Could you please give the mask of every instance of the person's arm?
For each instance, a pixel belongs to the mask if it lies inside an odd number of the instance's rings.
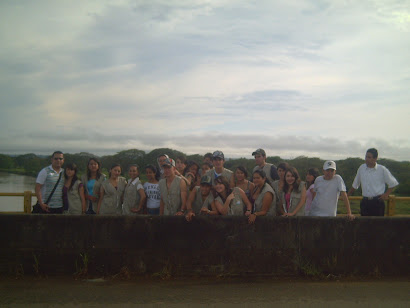
[[[164,215],[164,204],[163,199],[161,196],[160,203],[160,215]]]
[[[230,200],[234,199],[233,198],[233,196],[229,195],[226,200],[224,204],[223,204],[217,200],[214,201],[215,210],[216,210],[218,214],[225,215],[227,215],[229,207]],[[228,201],[229,199],[229,203]]]
[[[351,220],[355,219],[355,217],[352,213],[351,211],[350,204],[348,197],[345,191],[341,191],[340,193],[343,201],[344,201],[347,211],[347,216],[349,220]]]
[[[351,187],[348,192],[347,195],[348,197],[352,195],[356,189],[352,187]]]
[[[211,209],[213,210],[208,210],[207,214],[208,213],[210,215],[219,215],[219,212],[217,208],[216,201],[215,199],[211,204]]]
[[[82,214],[85,214],[86,210],[86,200],[85,196],[84,185],[81,184],[79,187],[79,193],[81,201],[82,207]]]
[[[179,216],[181,215],[184,215],[184,213],[186,209],[187,191],[187,185],[185,180],[183,179],[181,179],[180,184],[181,203],[181,210],[175,214]]]
[[[100,192],[98,202],[96,214],[99,214],[101,205],[104,197],[104,189],[101,185]]]
[[[144,189],[141,187],[138,191],[139,197],[140,195],[140,200],[139,205],[137,209],[137,212],[140,212],[143,208],[146,201],[146,195]]]
[[[306,201],[306,188],[304,187],[302,187],[301,196],[300,200],[294,211],[290,213],[286,213],[283,215],[288,216],[295,216],[299,211],[305,203]]]
[[[41,189],[43,185],[39,183],[36,183],[35,189],[35,193],[38,201],[43,211],[49,212],[49,206],[47,204],[43,203],[41,192]]]
[[[380,196],[379,199],[386,200],[388,200],[390,194],[394,189],[396,187],[390,187],[392,188],[388,188],[385,193]]]
[[[196,195],[196,189],[193,189],[190,193],[187,201],[186,204],[187,211],[186,218],[187,221],[191,221],[193,216],[195,216],[195,214],[192,210],[192,203],[194,202]]]
[[[268,191],[265,194],[262,201],[262,206],[261,211],[253,213],[254,214],[249,215],[248,222],[253,224],[256,219],[256,216],[262,216],[266,215],[269,210],[269,209],[274,197],[272,193]]]
[[[246,216],[248,216],[250,215],[252,210],[252,206],[244,191],[242,189],[238,188],[240,193],[240,195],[242,199],[245,204],[247,209],[245,213]]]
[[[229,184],[230,184],[230,188],[233,189],[235,186],[235,178],[234,174],[233,174],[230,179]]]

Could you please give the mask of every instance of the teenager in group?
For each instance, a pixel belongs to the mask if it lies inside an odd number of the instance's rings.
[[[235,171],[234,176],[231,177],[231,184],[230,182],[231,187],[238,187],[242,189],[245,193],[249,200],[250,200],[251,194],[252,190],[253,191],[255,186],[252,182],[248,180],[248,173],[245,167],[243,166],[238,166]]]
[[[169,158],[165,160],[162,166],[164,171],[165,178],[159,181],[159,185],[161,194],[160,209],[160,215],[165,215],[169,216],[178,215],[183,215],[186,207],[187,192],[187,188],[185,180],[175,174],[175,161]]]
[[[225,163],[224,155],[222,151],[215,151],[212,155],[212,157],[213,169],[207,171],[205,175],[207,175],[211,177],[212,181],[212,185],[215,186],[215,179],[218,177],[223,176],[227,179],[229,183],[233,174],[231,170],[224,168],[224,161]]]
[[[280,198],[285,180],[284,176],[287,169],[290,167],[288,163],[284,162],[282,162],[278,164],[277,171],[278,172],[279,180],[274,181],[271,185],[272,185],[272,187],[275,192],[276,200],[277,204],[281,204],[280,202]],[[279,205],[277,208],[278,212],[275,214],[279,215],[283,214]]]
[[[155,166],[151,165],[145,166],[147,182],[143,185],[146,196],[146,203],[147,211],[148,215],[160,215],[160,204],[161,196],[159,186],[159,173]]]
[[[276,198],[275,193],[269,182],[265,172],[262,170],[255,170],[253,173],[253,182],[255,187],[252,193],[251,197],[253,204],[253,210],[251,214],[248,219],[249,223],[254,223],[257,216],[276,216]]]
[[[316,179],[320,174],[318,169],[316,168],[310,168],[307,173],[306,178],[306,194],[305,211],[305,215],[309,215],[311,204],[316,194],[314,190],[314,183]]]
[[[341,196],[345,204],[347,211],[347,217],[351,220],[355,218],[351,211],[349,200],[346,193],[346,187],[342,178],[336,172],[336,163],[333,161],[325,161],[323,168],[324,175],[316,178],[314,188],[316,195],[312,202],[310,212],[310,216],[336,216],[339,196]]]
[[[200,175],[205,175],[207,171],[211,170],[213,167],[212,163],[208,162],[203,162],[201,166]]]
[[[184,174],[185,169],[187,166],[187,160],[185,156],[181,155],[177,157],[175,161],[175,171],[176,175],[180,176],[184,176],[185,172]]]
[[[186,180],[189,192],[190,191],[192,191],[195,187],[200,185],[200,180],[199,171],[200,167],[197,163],[193,161],[189,161],[184,171],[183,170],[184,177]]]
[[[212,164],[212,153],[206,153],[203,157],[203,161],[201,165],[201,169],[199,174],[200,174],[201,178],[205,174],[207,170],[212,169],[213,165]],[[208,168],[205,167],[205,172],[204,169],[204,163],[205,165],[210,167]]]
[[[77,165],[73,163],[68,163],[65,167],[64,178],[65,178],[63,190],[63,198],[64,210],[69,214],[85,214],[86,208],[86,203],[84,190],[84,186],[77,176]]]
[[[238,187],[230,188],[230,184],[228,180],[224,176],[220,176],[215,179],[215,183],[214,188],[217,194],[213,203],[212,204],[212,212],[218,211],[217,212],[222,215],[233,215],[240,216],[244,215],[248,216],[251,214],[252,206],[245,193],[242,189]]]
[[[125,188],[123,202],[122,210],[124,215],[137,214],[143,214],[144,204],[145,206],[146,196],[141,182],[139,179],[139,170],[138,166],[134,164],[130,166],[128,172],[130,177],[128,182]]]
[[[127,184],[125,178],[120,176],[122,170],[120,164],[115,164],[110,167],[109,173],[109,178],[102,183],[100,190],[100,197],[98,203],[97,210],[97,214],[122,214],[122,204],[125,188]]]
[[[212,186],[212,181],[210,177],[205,175],[201,178],[200,185],[195,187],[190,193],[186,204],[187,210],[186,217],[187,221],[191,221],[193,216],[199,215],[200,213],[207,214],[212,211],[212,202],[215,200],[211,192]]]
[[[281,210],[283,216],[304,216],[305,214],[304,206],[305,206],[306,195],[306,191],[305,182],[301,181],[299,175],[295,167],[289,167],[286,171],[284,177],[285,181],[283,187],[280,200],[282,205]]]
[[[164,171],[162,165],[164,164],[165,160],[169,158],[167,154],[162,154],[157,157],[157,162],[160,174],[160,179],[163,179],[164,177]]]
[[[83,183],[85,192],[85,196],[88,208],[85,214],[95,214],[95,211],[97,208],[101,186],[104,181],[106,177],[105,175],[101,173],[101,162],[97,158],[93,157],[88,160],[86,173],[81,177],[81,182]]]
[[[252,156],[254,156],[256,165],[253,170],[254,171],[259,170],[263,170],[269,180],[269,182],[273,183],[274,181],[279,179],[279,178],[276,166],[272,164],[266,162],[266,153],[264,149],[259,148],[252,153]]]

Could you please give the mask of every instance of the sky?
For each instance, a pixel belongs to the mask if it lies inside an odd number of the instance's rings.
[[[293,158],[301,155],[326,159],[341,159],[349,157],[364,157],[367,148],[377,147],[380,157],[410,161],[410,1],[291,0],[283,1],[202,0],[90,1],[4,1],[0,1],[0,103],[0,154],[51,154],[55,149],[69,153],[90,152],[100,156],[134,148],[149,152],[156,148],[168,147],[188,154],[203,154],[221,149],[227,157],[250,157],[253,150],[264,147],[268,156]]]

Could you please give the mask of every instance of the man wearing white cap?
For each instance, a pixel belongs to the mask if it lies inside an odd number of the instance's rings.
[[[336,216],[338,199],[341,194],[347,210],[347,215],[350,220],[354,219],[355,217],[351,212],[350,204],[346,192],[346,187],[343,180],[340,176],[336,174],[336,163],[333,161],[326,161],[323,165],[324,175],[316,178],[314,185],[314,191],[317,193],[311,204],[310,216]]]

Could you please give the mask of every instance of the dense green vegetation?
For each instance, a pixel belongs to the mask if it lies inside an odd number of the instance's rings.
[[[106,174],[110,166],[115,163],[119,163],[125,170],[130,164],[137,164],[142,167],[148,164],[152,164],[156,165],[156,159],[158,155],[165,153],[174,158],[185,154],[179,151],[167,148],[160,148],[147,153],[137,149],[133,149],[121,151],[113,155],[109,155],[98,157],[101,161],[103,166],[103,170]],[[0,154],[0,169],[6,171],[36,176],[39,171],[50,163],[50,157],[37,156],[31,153],[13,157],[8,155]],[[406,161],[400,162],[388,159],[378,159],[379,163],[386,166],[398,180],[400,184],[396,189],[394,195],[410,196],[410,162]],[[280,162],[284,161],[297,168],[303,180],[307,171],[310,167],[315,167],[321,170],[324,162],[322,159],[302,156],[292,159],[283,159],[277,156],[268,157],[267,161],[276,165]],[[364,160],[359,158],[349,158],[336,161],[338,170],[337,173],[341,175],[345,182],[348,188],[351,186],[357,170]],[[75,154],[65,153],[65,162],[75,162],[78,166],[81,173],[85,171],[88,158],[96,156],[90,153],[83,152]],[[225,163],[226,168],[233,170],[239,165],[245,166],[249,172],[254,168],[254,159],[239,158],[237,159],[228,159]],[[194,155],[187,155],[187,159],[202,163],[202,155],[196,154]],[[360,188],[355,195],[361,195]],[[144,175],[141,176],[144,181]]]

